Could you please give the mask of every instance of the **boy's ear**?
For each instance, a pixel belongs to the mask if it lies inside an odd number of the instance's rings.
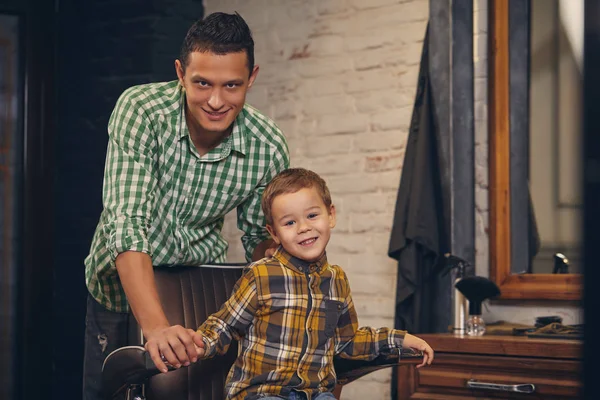
[[[278,245],[280,245],[281,244],[279,239],[277,236],[275,231],[271,225],[267,224],[266,227],[267,230],[271,236],[274,242]]]
[[[333,204],[330,206],[329,215],[329,222],[330,228],[334,228],[336,224],[336,212],[335,207]]]

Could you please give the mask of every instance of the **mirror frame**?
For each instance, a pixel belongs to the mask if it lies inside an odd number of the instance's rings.
[[[489,10],[489,92],[488,96],[489,124],[489,219],[490,279],[496,283],[502,292],[498,299],[531,300],[563,300],[576,301],[582,299],[583,278],[581,274],[511,274],[511,211],[510,180],[510,142],[509,37],[509,0],[491,0]]]

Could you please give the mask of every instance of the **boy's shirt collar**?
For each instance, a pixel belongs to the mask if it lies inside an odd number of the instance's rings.
[[[292,255],[288,252],[280,245],[275,252],[273,257],[280,261],[282,265],[301,273],[312,272],[316,272],[320,273],[326,268],[328,264],[326,252],[323,255],[319,260],[313,262],[309,262],[298,258]]]

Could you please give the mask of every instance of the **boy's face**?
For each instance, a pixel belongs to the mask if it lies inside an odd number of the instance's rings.
[[[175,61],[176,71],[181,85],[185,88],[187,104],[187,119],[191,129],[202,135],[214,133],[218,134],[229,133],[229,129],[244,105],[247,91],[252,85],[258,73],[258,66],[255,66],[251,74],[249,73],[247,55],[245,51],[220,55],[209,52],[200,52],[196,51],[189,54],[188,64],[184,69],[179,59]]]
[[[276,243],[282,245],[287,252],[300,259],[310,262],[317,261],[324,253],[330,237],[331,230],[335,225],[335,208],[332,204],[328,210],[316,188],[304,188],[294,193],[288,193],[277,196],[272,200],[271,211],[273,224],[266,227]]]

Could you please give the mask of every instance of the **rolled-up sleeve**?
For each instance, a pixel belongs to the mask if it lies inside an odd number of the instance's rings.
[[[279,146],[274,148],[268,171],[249,197],[238,207],[238,219],[237,226],[243,233],[241,240],[245,250],[246,259],[250,262],[254,250],[260,243],[270,237],[266,228],[266,221],[261,206],[261,201],[262,195],[267,184],[280,172],[288,168],[290,163],[289,152],[286,142],[282,140]]]
[[[155,200],[156,180],[155,168],[156,160],[156,142],[149,119],[128,90],[119,99],[110,119],[108,128],[109,138],[103,187],[103,202],[107,218],[103,230],[113,262],[119,254],[126,251],[137,251],[152,254],[147,235]]]

